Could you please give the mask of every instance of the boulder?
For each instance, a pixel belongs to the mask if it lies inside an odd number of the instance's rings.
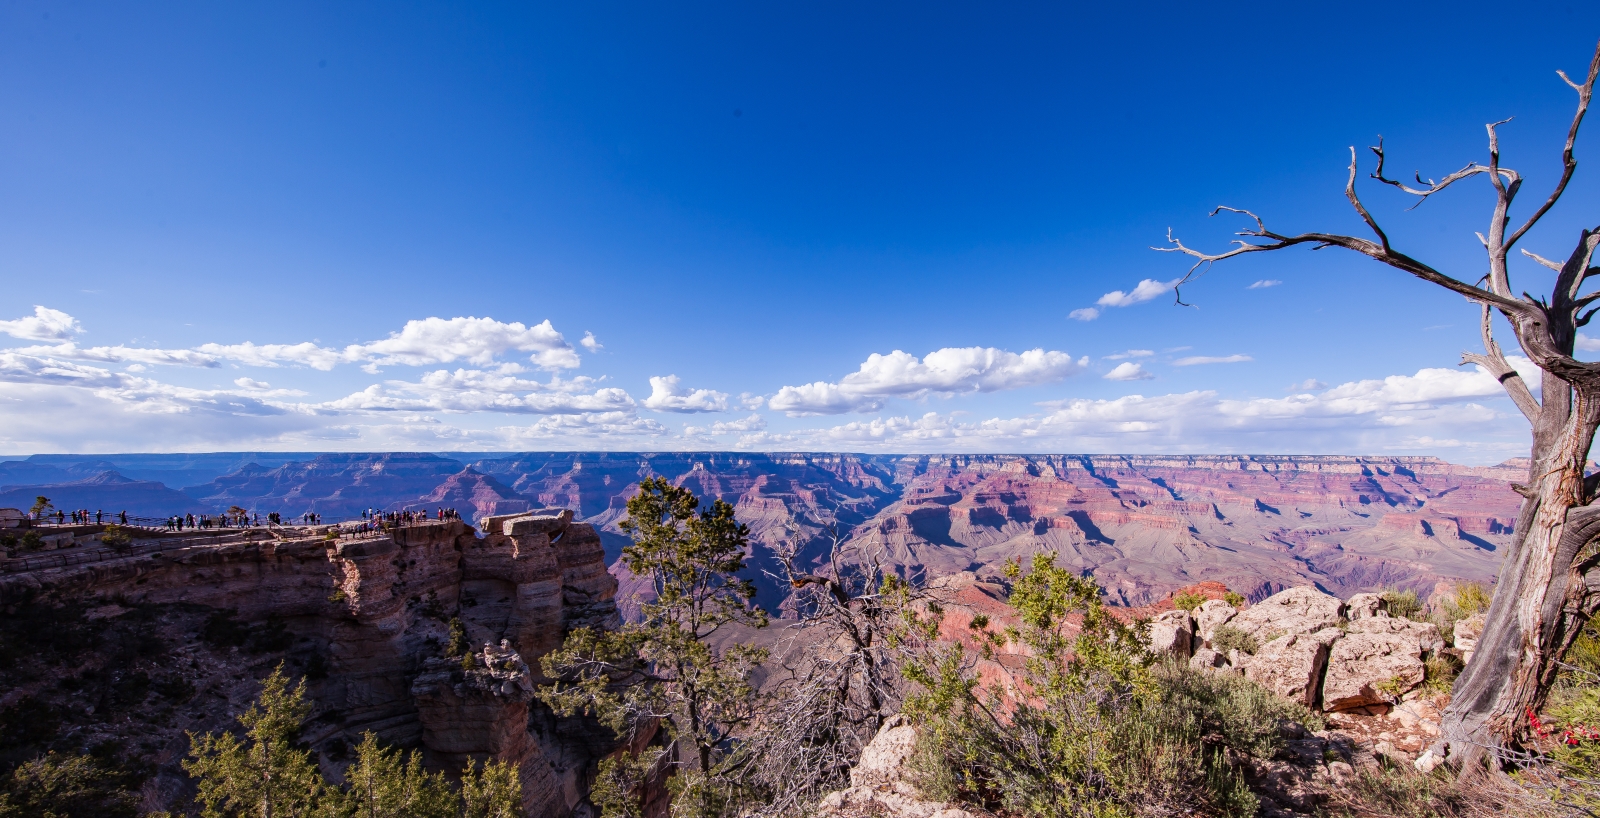
[[[1352,621],[1348,630],[1352,633],[1382,633],[1400,635],[1416,641],[1418,651],[1424,654],[1434,654],[1444,648],[1444,642],[1437,626],[1429,622],[1421,622],[1395,617],[1381,616]]]
[[[917,739],[917,732],[903,716],[898,714],[888,719],[873,739],[864,747],[855,767],[850,772],[851,786],[873,786],[883,784],[891,784],[902,779],[904,767],[914,751]]]
[[[1388,617],[1386,604],[1381,595],[1373,593],[1361,593],[1352,596],[1347,602],[1347,616],[1352,622],[1363,619],[1375,617]]]
[[[1217,627],[1227,623],[1237,615],[1238,611],[1226,602],[1222,600],[1208,600],[1200,605],[1194,612],[1194,617],[1197,634],[1202,641],[1209,643]]]
[[[1289,589],[1269,597],[1227,621],[1228,625],[1250,634],[1263,643],[1285,634],[1310,634],[1339,625],[1342,620],[1344,602],[1308,586]]]
[[[1455,624],[1453,632],[1454,644],[1457,649],[1461,651],[1463,663],[1469,663],[1484,629],[1486,620],[1485,614],[1479,613],[1460,620]]]
[[[973,818],[972,813],[947,803],[924,800],[906,777],[906,765],[914,751],[917,741],[917,730],[899,714],[888,720],[864,749],[850,775],[852,787],[826,795],[817,805],[814,815],[832,818],[857,818],[862,815],[882,818]]]
[[[1222,667],[1228,664],[1226,657],[1211,648],[1201,647],[1195,651],[1189,662],[1190,667],[1199,670],[1209,670]]]
[[[1191,657],[1193,646],[1194,622],[1187,611],[1169,611],[1156,616],[1150,626],[1150,648],[1155,653],[1171,655],[1181,660]]]
[[[1328,643],[1333,638],[1320,634],[1289,633],[1272,640],[1264,645],[1252,656],[1240,658],[1245,677],[1280,695],[1310,707],[1315,706],[1318,684],[1329,655]]]
[[[1391,702],[1423,681],[1424,666],[1417,640],[1407,633],[1356,633],[1346,635],[1333,643],[1322,688],[1323,709],[1330,711],[1341,710]]]

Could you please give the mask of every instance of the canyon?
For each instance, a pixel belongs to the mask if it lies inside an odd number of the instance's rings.
[[[225,730],[257,693],[257,680],[278,665],[304,680],[315,709],[300,737],[332,771],[369,730],[390,745],[423,748],[428,766],[455,772],[469,759],[498,758],[517,766],[527,816],[562,818],[583,805],[596,760],[616,748],[607,731],[582,718],[559,718],[532,697],[539,659],[576,627],[614,627],[620,623],[598,533],[566,512],[489,517],[476,530],[457,519],[413,524],[382,532],[359,532],[355,526],[257,529],[223,534],[143,532],[128,543],[106,543],[104,526],[71,526],[68,546],[0,562],[0,607],[6,614],[0,675],[0,762],[11,764],[47,750],[89,753],[142,774],[140,796],[152,811],[191,800],[193,786],[179,766],[191,733]],[[448,649],[452,620],[464,625],[468,650],[482,659],[469,670]]]
[[[841,453],[680,452],[676,453],[547,452],[443,455],[422,453],[337,454],[55,455],[0,462],[0,506],[26,507],[41,493],[63,507],[102,508],[158,518],[177,513],[218,512],[232,505],[293,519],[311,511],[330,521],[354,518],[367,508],[389,511],[455,508],[468,520],[544,508],[565,508],[595,529],[622,587],[618,598],[626,615],[638,588],[616,562],[625,541],[616,525],[640,478],[659,474],[707,499],[727,500],[752,531],[752,566],[763,606],[779,611],[788,591],[772,577],[780,550],[793,549],[802,565],[820,565],[838,536],[857,557],[891,564],[903,575],[931,579],[960,572],[994,576],[1006,561],[1043,549],[1101,582],[1113,604],[1146,605],[1194,582],[1219,582],[1255,601],[1305,583],[1341,597],[1384,588],[1414,589],[1427,598],[1443,585],[1492,579],[1521,499],[1509,485],[1526,477],[1524,463],[1475,468],[1424,457],[1193,455],[868,455]]]

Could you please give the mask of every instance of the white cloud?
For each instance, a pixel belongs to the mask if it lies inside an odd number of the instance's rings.
[[[256,391],[267,390],[271,388],[269,383],[257,380],[247,377],[241,377],[234,380],[235,385],[243,389]]]
[[[0,321],[0,333],[24,340],[43,341],[61,341],[70,339],[74,334],[84,332],[77,320],[65,312],[35,305],[33,316],[10,320]]]
[[[1600,351],[1600,339],[1588,337],[1584,333],[1579,332],[1575,340],[1575,348],[1578,350],[1594,352],[1595,351]]]
[[[461,360],[480,366],[490,365],[497,356],[513,351],[533,353],[528,358],[538,367],[551,370],[578,367],[580,362],[575,351],[553,327],[549,319],[529,327],[519,322],[503,323],[490,318],[458,317],[447,319],[431,317],[425,319],[408,321],[401,330],[380,341],[347,346],[341,355],[345,361],[367,361],[374,365],[401,365],[420,366],[449,363]]]
[[[0,351],[0,381],[15,383],[50,384],[76,386],[115,386],[129,382],[132,378],[101,368],[81,365],[8,351]]]
[[[1129,362],[1123,362],[1102,377],[1107,380],[1124,381],[1149,380],[1156,376],[1144,369],[1139,363]]]
[[[1306,392],[1319,391],[1327,389],[1328,385],[1314,378],[1310,378],[1300,382],[1289,386],[1285,391],[1294,392]]]
[[[369,343],[348,345],[341,350],[307,342],[292,344],[258,344],[249,341],[232,344],[206,343],[192,349],[173,350],[119,346],[80,347],[70,340],[72,334],[83,330],[69,314],[39,306],[34,317],[0,322],[0,331],[20,338],[63,343],[12,350],[23,354],[106,363],[127,363],[215,367],[225,360],[256,368],[298,364],[327,372],[344,363],[362,363],[370,373],[385,365],[425,366],[463,361],[478,366],[492,366],[498,357],[513,352],[530,353],[528,360],[543,370],[558,370],[579,367],[578,353],[547,320],[529,327],[519,322],[503,323],[490,318],[462,317],[413,319],[387,338]],[[580,343],[592,352],[602,348],[589,332]]]
[[[743,391],[738,398],[739,405],[744,409],[753,410],[759,409],[766,404],[766,397]]]
[[[358,412],[433,411],[451,413],[489,412],[520,414],[560,414],[594,412],[633,411],[635,403],[624,390],[612,387],[595,389],[597,381],[588,377],[565,381],[554,377],[548,384],[499,372],[458,369],[454,371],[438,370],[426,373],[416,382],[393,380],[371,386],[343,398],[309,406],[309,410],[328,412]]]
[[[176,365],[196,367],[218,367],[220,362],[213,356],[192,350],[177,349],[173,350],[129,347],[125,346],[81,348],[71,341],[57,345],[24,347],[13,351],[23,354],[46,356],[59,359],[90,361],[105,363],[134,363],[148,365]]]
[[[690,390],[679,388],[679,379],[675,374],[663,377],[653,377],[649,379],[652,389],[651,395],[642,402],[644,407],[653,411],[683,413],[716,412],[727,411],[729,396],[725,393],[703,389]]]
[[[1075,361],[1065,352],[1034,349],[1018,354],[994,348],[971,347],[967,348],[946,348],[931,352],[921,360],[898,349],[887,355],[873,353],[859,368],[836,383],[822,382],[784,387],[766,403],[771,409],[799,416],[878,410],[888,398],[919,398],[927,395],[1001,391],[1057,381],[1083,370],[1088,364],[1087,358]]]
[[[1457,446],[1463,438],[1478,441],[1465,446],[1489,455],[1509,456],[1526,445],[1526,426],[1513,414],[1497,411],[1477,401],[1504,395],[1498,382],[1476,366],[1470,370],[1422,369],[1417,374],[1343,383],[1321,395],[1304,394],[1272,399],[1224,400],[1211,390],[1151,396],[1131,395],[1113,399],[1070,399],[1043,403],[1046,413],[968,422],[953,415],[933,413],[862,420],[830,427],[746,436],[739,444],[772,445],[782,436],[790,447],[829,449],[848,447],[886,451],[1042,451],[1307,452],[1420,451]]]
[[[587,350],[592,353],[596,352],[603,348],[603,344],[598,341],[592,332],[586,331],[583,337],[578,343]]]
[[[231,405],[234,399],[217,396],[213,400],[194,393],[164,397],[140,396],[128,390],[109,394],[97,389],[0,382],[0,450],[16,453],[47,451],[104,451],[287,450],[325,449],[326,445],[307,445],[297,437],[326,422],[314,416],[295,412],[269,413],[255,411],[261,404],[240,399],[240,406]]]
[[[1154,355],[1154,350],[1134,349],[1130,349],[1125,351],[1105,356],[1104,359],[1109,360],[1123,360],[1133,358],[1149,357]]]
[[[710,427],[685,426],[685,436],[715,435],[758,432],[767,428],[767,420],[759,414],[753,414],[737,420],[712,423]]]
[[[1102,307],[1125,307],[1152,300],[1173,289],[1180,279],[1176,279],[1166,282],[1162,282],[1151,279],[1143,279],[1128,293],[1118,290],[1107,293],[1097,300],[1096,305]]]
[[[1280,285],[1284,282],[1280,280],[1263,279],[1250,284],[1245,288],[1250,290],[1268,288]]]
[[[1096,306],[1077,309],[1069,313],[1070,318],[1082,321],[1093,321],[1103,313],[1101,308],[1126,307],[1152,300],[1173,289],[1181,279],[1163,282],[1152,279],[1143,279],[1130,291],[1115,290],[1105,294],[1096,301]]]
[[[322,347],[310,342],[295,344],[258,344],[247,342],[226,345],[211,343],[203,344],[196,348],[198,352],[221,359],[231,360],[248,366],[267,367],[277,367],[283,364],[300,365],[323,371],[329,371],[346,360],[338,350]]]
[[[1186,366],[1246,362],[1254,361],[1251,356],[1239,354],[1221,357],[1201,356],[1192,356],[1179,359],[1173,362],[1173,366]]]
[[[545,417],[530,425],[501,427],[495,429],[512,445],[528,441],[542,441],[554,438],[602,440],[618,437],[653,437],[668,434],[666,427],[653,419],[641,418],[622,412],[564,414]]]

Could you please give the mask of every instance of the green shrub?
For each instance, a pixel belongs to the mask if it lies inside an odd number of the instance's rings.
[[[1187,681],[1186,671],[1152,668],[1154,658],[1141,647],[1133,628],[1104,611],[1095,582],[1054,565],[1052,555],[1039,554],[1025,575],[1019,561],[1007,566],[1007,577],[1014,582],[1010,601],[1019,616],[1016,638],[1030,651],[1016,680],[1034,695],[1021,699],[1003,699],[1001,684],[980,693],[972,661],[960,644],[934,648],[905,672],[918,689],[906,698],[905,711],[929,736],[913,764],[917,784],[936,797],[954,793],[957,799],[1014,815],[1108,818],[1143,815],[1255,816],[1259,804],[1221,749],[1202,742],[1211,721],[1248,734],[1243,719],[1266,719],[1233,693],[1198,680],[1168,687],[1166,681],[1174,673]],[[937,632],[938,616],[913,624],[930,634]]]
[[[449,631],[449,639],[446,649],[446,655],[450,657],[457,657],[471,652],[464,624],[458,616],[450,620],[448,625]]]
[[[1461,620],[1477,614],[1487,613],[1492,599],[1492,593],[1488,587],[1480,583],[1467,582],[1456,586],[1449,595],[1439,601],[1431,618],[1438,626],[1445,641],[1453,646],[1455,625]]]
[[[0,790],[0,818],[66,818],[70,816],[95,816],[99,818],[135,818],[138,814],[135,796],[119,785],[118,775],[102,766],[89,755],[66,755],[53,752],[19,765],[9,776]]]
[[[1225,593],[1223,598],[1226,603],[1236,608],[1242,607],[1246,601],[1244,596],[1236,592],[1230,590]]]
[[[1197,715],[1205,732],[1221,735],[1223,745],[1262,759],[1271,759],[1283,745],[1281,726],[1296,722],[1311,731],[1323,730],[1326,725],[1321,716],[1300,704],[1274,694],[1265,688],[1241,676],[1195,670],[1182,663],[1168,662],[1156,666],[1155,677],[1166,713],[1193,713]]]
[[[1572,668],[1563,670],[1560,678],[1564,686],[1580,685],[1585,686],[1594,684],[1600,680],[1600,621],[1591,618],[1584,626],[1563,659]]]
[[[1247,654],[1253,654],[1260,649],[1260,644],[1255,636],[1237,628],[1225,625],[1216,628],[1210,641],[1214,650],[1225,655],[1235,649]]]
[[[1487,613],[1492,600],[1492,593],[1487,586],[1481,583],[1465,582],[1453,588],[1452,594],[1441,601],[1442,612],[1453,622],[1480,613]]]
[[[127,530],[119,526],[113,524],[107,526],[101,535],[100,541],[105,545],[118,552],[125,552],[131,548],[134,539]]]
[[[1184,611],[1192,611],[1208,600],[1204,595],[1193,592],[1184,592],[1174,596],[1172,600],[1175,610]]]
[[[1423,605],[1415,590],[1391,590],[1382,591],[1380,595],[1383,600],[1390,615],[1399,618],[1418,619],[1423,609]]]
[[[1588,687],[1581,689],[1556,690],[1546,711],[1549,728],[1557,739],[1555,748],[1549,753],[1566,778],[1589,782],[1600,781],[1600,688]],[[1600,793],[1591,793],[1592,802],[1588,806],[1600,806]]]
[[[1332,802],[1323,809],[1325,814],[1342,818],[1444,818],[1472,814],[1470,800],[1457,790],[1448,779],[1421,774],[1408,769],[1374,769],[1362,769],[1354,781],[1331,790]]]
[[[1443,654],[1432,656],[1425,660],[1425,674],[1423,686],[1426,690],[1436,693],[1448,693],[1452,689],[1454,681],[1461,669],[1460,660],[1453,656]]]

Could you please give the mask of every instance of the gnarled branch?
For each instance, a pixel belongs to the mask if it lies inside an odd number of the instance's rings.
[[[1486,304],[1482,308],[1481,334],[1486,354],[1463,353],[1460,365],[1475,364],[1482,367],[1499,381],[1512,400],[1532,424],[1537,424],[1542,408],[1521,376],[1508,362],[1493,335],[1492,320],[1492,308]]]

